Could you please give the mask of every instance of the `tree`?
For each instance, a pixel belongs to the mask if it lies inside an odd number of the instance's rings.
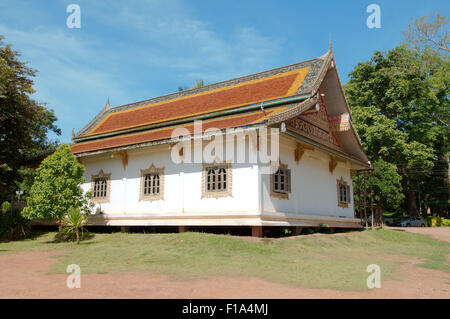
[[[57,221],[60,226],[58,238],[61,239],[61,226],[63,219],[70,209],[76,208],[86,212],[92,207],[90,201],[90,193],[84,195],[80,185],[84,180],[83,176],[84,166],[79,163],[67,144],[61,144],[52,155],[43,160],[40,166],[36,171],[36,176],[27,199],[28,206],[24,208],[23,214],[31,219],[44,219],[48,221]]]
[[[204,86],[205,84],[203,80],[204,79],[199,79],[201,80],[196,80],[193,86],[191,87],[194,88],[199,88]]]
[[[450,37],[447,26],[449,20],[437,13],[428,16],[424,16],[418,19],[415,19],[406,32],[404,32],[404,36],[407,41],[417,49],[422,50],[426,47],[438,51],[450,52],[449,43]]]
[[[37,71],[27,66],[27,63],[19,60],[20,54],[12,49],[10,45],[4,45],[0,35],[0,199],[5,199],[16,189],[17,183],[20,183],[23,177],[19,169],[28,159],[55,149],[57,143],[48,141],[47,132],[52,131],[59,135],[61,131],[54,124],[56,117],[52,110],[47,109],[43,103],[39,103],[30,97],[34,92],[32,79]]]
[[[429,16],[424,16],[419,19],[415,19],[404,34],[407,41],[404,45],[415,52],[418,57],[422,62],[422,65],[432,84],[432,99],[439,102],[440,107],[428,115],[435,118],[447,137],[435,143],[434,147],[437,158],[431,172],[416,182],[416,185],[421,204],[421,208],[425,211],[429,208],[436,214],[444,217],[449,215],[450,197],[450,178],[448,169],[450,152],[450,146],[448,142],[450,116],[448,96],[449,76],[449,43],[450,37],[448,31],[448,19],[442,16],[438,12]]]
[[[373,164],[374,168],[372,180],[374,197],[375,202],[378,203],[378,207],[382,209],[382,211],[398,209],[404,198],[404,194],[402,193],[401,176],[398,174],[396,165],[391,163],[386,162],[381,159],[377,159]]]
[[[198,88],[205,86],[204,80],[202,79],[198,80],[196,80],[194,84],[191,88],[191,89]],[[187,86],[179,86],[178,89],[178,91],[183,91],[189,89]]]
[[[448,123],[443,122],[439,115],[448,113],[448,97],[447,87],[442,85],[442,80],[449,76],[444,74],[436,74],[448,68],[448,63],[444,59],[434,60],[435,67],[431,68],[420,52],[413,50],[401,45],[387,52],[376,52],[370,61],[359,63],[350,74],[350,80],[344,87],[349,104],[352,109],[353,120],[362,140],[362,144],[372,161],[382,160],[395,165],[401,178],[407,204],[406,208],[410,215],[418,215],[417,200],[418,191],[417,187],[418,181],[432,173],[434,164],[438,159],[441,152],[440,145],[447,145],[448,137]],[[380,198],[380,202],[390,202],[386,197]],[[398,186],[396,192],[401,190]],[[401,197],[395,196],[400,201]]]

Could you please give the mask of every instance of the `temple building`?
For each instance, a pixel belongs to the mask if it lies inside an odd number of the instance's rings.
[[[72,151],[86,168],[83,189],[92,192],[96,210],[88,220],[94,225],[129,226],[178,226],[181,231],[190,226],[251,226],[253,235],[261,236],[263,227],[275,226],[318,227],[326,225],[330,227],[355,228],[360,227],[360,220],[356,218],[353,197],[352,175],[357,171],[371,168],[371,163],[362,148],[359,137],[352,123],[351,112],[345,98],[331,47],[326,54],[318,58],[225,81],[150,99],[114,107],[107,104],[86,126],[73,137]]]

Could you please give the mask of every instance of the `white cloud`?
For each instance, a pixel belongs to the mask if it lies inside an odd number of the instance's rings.
[[[63,141],[69,141],[71,128],[79,130],[103,107],[106,97],[110,95],[113,106],[159,95],[173,91],[180,85],[189,85],[200,77],[209,83],[264,70],[278,58],[282,41],[260,33],[257,29],[247,25],[230,26],[229,30],[216,30],[212,21],[203,21],[194,15],[187,4],[178,0],[126,2],[94,1],[85,2],[80,0],[82,19],[81,30],[67,29],[63,18],[67,14],[62,11],[61,25],[46,23],[46,14],[44,6],[33,3],[28,6],[20,2],[16,7],[12,1],[4,9],[9,11],[8,18],[0,24],[0,33],[6,36],[5,42],[10,43],[23,54],[23,60],[29,61],[31,66],[39,70],[36,80],[37,100],[49,102],[49,107],[54,109],[59,119],[57,124],[63,129]],[[15,23],[13,17],[24,7],[28,8],[26,21],[34,15],[39,16],[40,24]],[[158,87],[162,82],[172,87],[164,89]]]
[[[249,26],[231,26],[230,30],[216,31],[212,22],[208,21],[202,21],[192,16],[189,9],[183,2],[174,0],[172,1],[164,1],[164,6],[160,1],[132,2],[126,5],[117,5],[111,8],[109,3],[97,8],[98,16],[104,23],[110,23],[119,29],[133,30],[140,44],[149,42],[152,46],[151,51],[140,52],[139,56],[150,65],[156,65],[179,70],[189,77],[193,75],[199,75],[208,81],[224,80],[228,77],[245,74],[249,72],[261,71],[264,65],[278,57],[281,51],[282,40],[264,35],[254,28]],[[112,12],[116,12],[112,19]]]
[[[30,66],[39,70],[35,79],[35,99],[41,102],[49,102],[48,107],[55,110],[58,120],[57,124],[63,130],[64,140],[68,140],[72,128],[79,129],[87,123],[87,117],[93,117],[103,107],[107,95],[113,95],[118,100],[126,101],[131,98],[122,88],[119,80],[115,80],[113,74],[97,66],[101,64],[101,59],[106,53],[95,49],[87,42],[83,42],[75,37],[66,34],[61,30],[50,30],[40,27],[27,31],[12,29],[0,23],[0,33],[6,36],[4,42],[13,44],[13,49],[19,51],[22,55],[21,60],[28,61]]]

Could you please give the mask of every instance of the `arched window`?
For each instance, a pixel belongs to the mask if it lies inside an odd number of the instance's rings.
[[[140,201],[144,201],[163,200],[164,198],[164,168],[156,168],[153,163],[149,168],[144,170],[141,169],[141,189],[139,199]]]
[[[100,173],[91,176],[91,181],[92,201],[95,203],[105,203],[109,202],[110,196],[110,185],[111,173],[105,174],[101,168]]]
[[[207,183],[206,188],[208,192],[215,191],[216,189],[216,171],[214,168],[210,168],[208,169],[207,170]]]
[[[93,198],[103,198],[107,197],[108,186],[107,183],[107,178],[95,178],[94,181],[94,187],[93,194]]]
[[[210,165],[204,164],[203,175],[204,180],[204,184],[202,187],[202,197],[218,197],[231,196],[231,164]]]
[[[351,201],[351,197],[350,188],[346,181],[345,182],[341,176],[341,179],[337,180],[337,192],[338,206],[341,207],[346,208]]]
[[[216,166],[212,167],[209,167],[205,170],[207,170],[206,190],[208,192],[223,191],[227,190],[227,167],[221,167]]]
[[[287,168],[287,165],[280,163],[272,164],[271,171],[271,196],[281,199],[289,199],[288,195],[291,191],[291,170]]]
[[[273,190],[274,192],[283,193],[289,193],[290,191],[291,180],[290,171],[289,169],[279,167],[274,174],[273,179]]]
[[[144,174],[144,187],[143,192],[145,196],[150,195],[159,195],[160,193],[160,180],[161,178],[159,173],[152,173],[148,174]]]

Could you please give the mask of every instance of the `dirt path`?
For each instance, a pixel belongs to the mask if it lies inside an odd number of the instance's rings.
[[[388,227],[386,228],[397,230],[402,230],[414,233],[427,235],[432,237],[438,240],[450,242],[450,227]]]
[[[66,287],[67,274],[48,274],[49,268],[58,260],[52,257],[63,252],[51,252],[22,252],[17,254],[5,255],[0,255],[0,298],[450,298],[450,276],[445,272],[414,267],[412,263],[402,265],[406,277],[401,281],[382,281],[382,288],[363,292],[339,291],[324,289],[312,289],[286,285],[265,281],[257,278],[241,277],[215,277],[203,280],[193,281],[174,281],[167,277],[146,272],[119,272],[104,274],[81,274],[81,289],[70,289]]]

